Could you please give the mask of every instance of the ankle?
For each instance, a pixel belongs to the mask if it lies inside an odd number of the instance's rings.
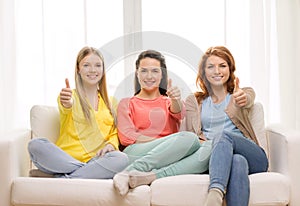
[[[212,188],[208,191],[210,192],[210,191],[218,193],[218,194],[223,200],[224,195],[223,191],[220,190],[222,189],[216,188]]]
[[[122,196],[126,195],[128,193],[129,189],[129,175],[127,171],[122,171],[124,172],[121,172],[117,174],[113,177],[113,182],[114,186],[120,194]]]
[[[129,184],[131,188],[134,188],[141,185],[148,185],[152,183],[156,178],[156,174],[153,172],[142,172],[135,170],[134,171],[130,171],[129,176]]]
[[[205,202],[204,206],[222,206],[224,194],[220,189],[216,188],[213,188],[209,190],[207,198]]]

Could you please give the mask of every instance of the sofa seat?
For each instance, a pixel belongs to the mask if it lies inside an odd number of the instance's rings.
[[[151,194],[149,186],[141,186],[131,190],[126,197],[120,196],[113,187],[113,183],[111,179],[107,180],[81,179],[69,179],[47,178],[18,177],[13,181],[12,188],[11,203],[15,206],[26,206],[30,205],[37,206],[62,206],[60,205],[69,206],[101,206],[150,206],[150,202]]]
[[[151,184],[151,191],[152,195],[151,202],[151,206],[180,206],[184,205],[191,206],[200,206],[205,200],[207,193],[209,182],[209,175],[182,175],[170,177],[162,178],[155,181]],[[269,205],[276,206],[286,206],[289,202],[290,196],[290,185],[289,180],[286,176],[279,173],[268,172],[266,173],[261,173],[249,175],[250,185],[250,195],[249,206],[265,206]]]
[[[114,190],[112,180],[95,180],[73,179],[40,178],[18,177],[13,181],[12,190],[12,203],[14,206],[37,205],[42,206],[63,205],[67,206],[82,205],[96,205],[119,206],[180,206],[184,205],[189,206],[200,206],[205,200],[209,183],[209,175],[179,175],[155,180],[150,186],[141,186],[132,190],[123,198]],[[250,199],[249,206],[263,206],[261,205],[284,206],[289,203],[290,185],[288,178],[280,173],[269,172],[250,175],[249,178],[251,186],[250,189]]]

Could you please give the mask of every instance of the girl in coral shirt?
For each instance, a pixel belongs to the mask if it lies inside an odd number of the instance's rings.
[[[181,93],[178,87],[172,85],[171,80],[168,80],[165,59],[161,53],[152,50],[148,50],[141,53],[136,61],[135,84],[135,93],[134,97],[122,99],[119,104],[117,113],[118,121],[117,127],[121,144],[126,147],[124,151],[128,156],[130,164],[126,169],[114,177],[114,185],[121,195],[127,194],[129,188],[134,188],[140,185],[149,184],[156,179],[168,176],[192,173],[200,173],[207,170],[210,151],[210,146],[206,147],[201,145],[195,133],[183,131],[179,132],[180,124],[185,115],[185,107],[181,99]],[[198,158],[200,154],[204,158]]]

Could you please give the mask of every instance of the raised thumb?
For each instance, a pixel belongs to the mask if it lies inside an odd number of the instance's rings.
[[[65,79],[66,88],[70,88],[70,86],[68,78]]]
[[[235,92],[240,88],[239,85],[240,82],[238,77],[236,77],[234,81],[234,92]]]

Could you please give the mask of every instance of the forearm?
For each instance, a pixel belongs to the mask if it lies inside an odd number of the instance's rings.
[[[182,104],[181,100],[171,99],[170,111],[173,113],[180,113],[182,109]]]
[[[152,141],[156,139],[156,138],[151,137],[143,135],[139,135],[141,136],[138,136],[135,143],[144,143]]]

